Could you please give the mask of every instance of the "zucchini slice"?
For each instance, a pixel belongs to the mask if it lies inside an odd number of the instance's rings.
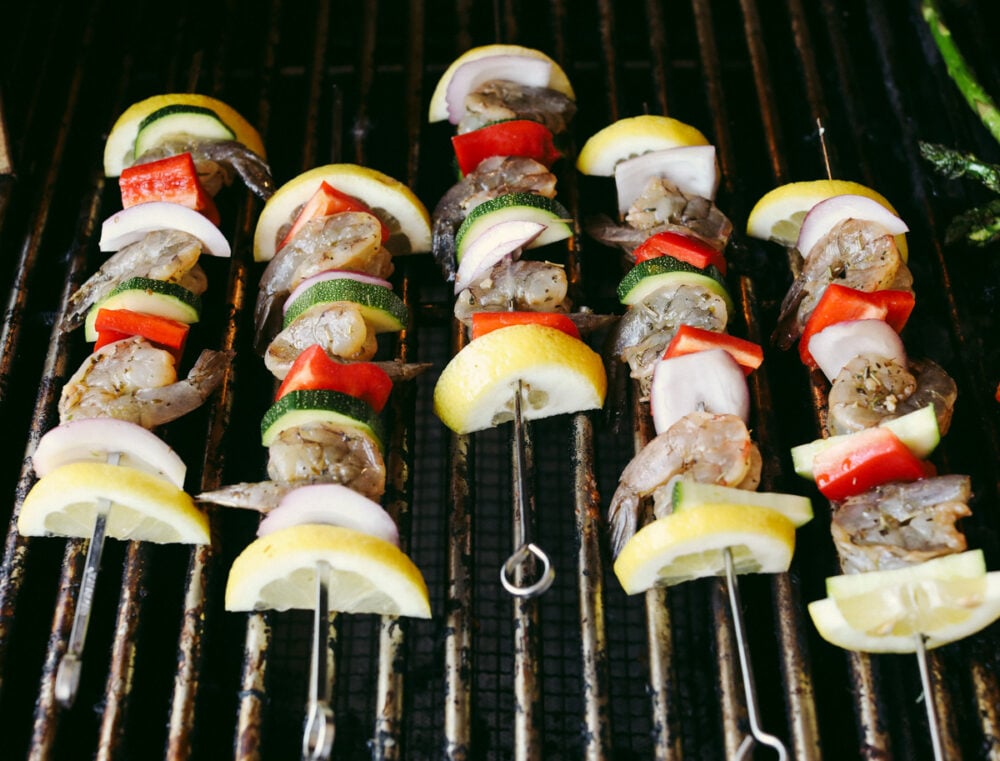
[[[518,220],[541,223],[547,228],[528,245],[530,249],[573,237],[572,218],[568,211],[557,201],[535,193],[510,193],[483,202],[470,211],[456,233],[456,256],[459,263],[466,249],[488,229],[508,220]]]
[[[114,288],[107,297],[94,305],[87,314],[85,321],[85,340],[92,342],[98,338],[95,324],[98,311],[103,308],[110,309],[125,309],[172,319],[189,324],[197,323],[200,319],[201,305],[200,296],[175,283],[142,277],[133,277],[124,281]]]
[[[330,422],[348,428],[356,429],[370,436],[384,449],[384,438],[381,420],[370,405],[360,399],[338,391],[309,389],[292,391],[282,396],[265,413],[261,422],[262,446],[269,447],[281,432],[293,427],[316,421]]]
[[[653,293],[667,285],[680,284],[700,285],[723,298],[730,313],[734,312],[734,305],[725,283],[724,277],[713,264],[701,269],[668,255],[658,257],[642,262],[631,269],[620,282],[617,291],[618,297],[623,304],[632,305],[641,302]]]
[[[318,304],[342,301],[354,302],[358,304],[366,320],[377,333],[403,330],[408,320],[408,310],[404,302],[389,288],[345,277],[319,281],[305,290],[289,304],[284,315],[283,327],[287,327],[305,311]]]
[[[149,114],[140,122],[134,143],[134,156],[139,157],[172,135],[185,134],[204,139],[217,140],[236,140],[235,132],[219,118],[215,112],[208,108],[192,105],[175,104],[163,107]]]

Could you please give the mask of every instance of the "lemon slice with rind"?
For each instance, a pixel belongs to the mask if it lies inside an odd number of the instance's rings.
[[[535,324],[522,324],[496,329],[467,344],[444,368],[434,389],[434,411],[445,425],[457,433],[464,434],[486,429],[511,420],[518,379],[522,381],[522,418],[528,420],[603,407],[607,384],[604,367],[600,356],[582,341],[553,328]]]
[[[776,573],[788,570],[795,547],[795,526],[789,519],[775,510],[737,505],[707,504],[703,506],[676,512],[647,524],[628,541],[615,561],[614,570],[626,594],[636,594],[658,586],[670,586],[698,578],[723,575],[725,571],[724,549],[729,548],[732,553],[735,573]]]
[[[775,242],[787,248],[795,247],[802,223],[809,210],[818,203],[838,195],[858,195],[874,200],[882,205],[893,214],[898,216],[896,210],[884,196],[869,187],[853,181],[823,179],[819,180],[787,183],[770,191],[760,198],[751,211],[747,223],[747,234],[758,239]],[[904,261],[909,257],[905,234],[895,236],[896,244]]]
[[[431,97],[428,112],[428,121],[433,123],[449,119],[449,90],[456,75],[465,65],[477,62],[488,63],[488,59],[495,59],[499,61],[506,59],[529,58],[550,64],[546,86],[562,93],[571,99],[575,99],[575,94],[568,78],[564,71],[551,57],[539,50],[518,45],[508,44],[490,44],[473,48],[462,54],[451,63],[439,80]]]
[[[36,482],[25,498],[18,517],[18,531],[25,536],[57,535],[71,537],[90,538],[95,520],[97,501],[103,498],[111,502],[106,531],[107,536],[119,539],[166,543],[206,544],[210,542],[208,519],[188,494],[164,478],[133,468],[96,462],[73,462],[54,469]]]
[[[428,592],[423,576],[407,555],[385,540],[351,529],[333,525],[299,524],[280,530],[257,539],[247,546],[231,565],[225,596],[226,609],[232,611],[315,609],[317,564],[323,562],[329,565],[329,609],[345,613],[369,613],[430,619],[431,613]]]
[[[923,635],[925,648],[932,649],[964,638],[980,631],[1000,618],[1000,572],[989,572],[979,579],[925,580],[917,583],[917,589],[898,587],[892,604],[884,611],[863,611],[864,606],[884,606],[887,602],[886,590],[877,590],[855,598],[837,599],[829,597],[810,603],[808,607],[811,618],[821,636],[830,643],[848,650],[875,653],[912,653],[916,651],[916,635]],[[874,622],[870,620],[877,615],[883,620]]]
[[[140,124],[152,114],[166,108],[188,106],[212,111],[234,135],[235,139],[262,158],[266,160],[266,153],[260,134],[241,114],[224,102],[208,96],[192,93],[173,93],[152,96],[133,104],[121,114],[112,127],[105,144],[104,159],[105,176],[116,177],[134,160],[133,150]]]
[[[708,139],[697,128],[673,118],[659,115],[640,115],[621,119],[597,132],[586,141],[577,158],[577,169],[584,174],[598,176],[613,176],[616,165],[621,161],[653,151],[682,147],[709,145]]]
[[[329,164],[306,171],[281,186],[266,203],[260,214],[254,237],[254,261],[268,261],[274,257],[276,246],[285,226],[290,225],[301,207],[316,193],[322,183],[326,182],[335,189],[362,202],[389,227],[392,234],[385,244],[393,254],[429,252],[431,244],[430,216],[425,206],[406,185],[380,171],[354,164]]]

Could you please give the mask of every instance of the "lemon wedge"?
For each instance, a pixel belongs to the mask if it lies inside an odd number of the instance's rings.
[[[747,234],[758,239],[775,242],[787,248],[795,247],[803,220],[810,209],[818,203],[838,195],[859,195],[876,201],[898,217],[895,209],[884,196],[872,189],[854,181],[822,179],[784,184],[770,191],[760,198],[751,211],[747,223]],[[895,236],[896,244],[904,261],[909,257],[905,234]]]
[[[173,93],[152,96],[133,104],[122,113],[112,127],[105,144],[104,159],[105,176],[117,177],[134,158],[133,151],[140,124],[152,114],[165,108],[177,106],[191,106],[210,110],[234,133],[235,139],[262,158],[266,160],[266,153],[260,134],[245,118],[229,105],[215,98],[195,93]]]
[[[829,642],[847,649],[868,652],[915,652],[915,636],[924,635],[927,648],[940,646],[977,632],[1000,617],[1000,572],[987,573],[983,551],[973,550],[937,558],[915,565],[891,570],[834,576],[827,579],[827,597],[809,604],[809,612],[821,636]]]
[[[394,254],[429,252],[431,244],[430,216],[425,206],[407,186],[382,172],[355,164],[328,164],[302,173],[280,187],[266,203],[260,215],[254,235],[254,261],[268,261],[274,257],[276,245],[283,227],[291,224],[298,211],[315,193],[323,182],[367,205],[389,228],[392,234],[386,246]]]
[[[523,386],[522,418],[528,420],[603,407],[607,384],[605,370],[600,356],[582,341],[553,328],[535,324],[520,324],[494,330],[467,344],[444,368],[434,389],[434,411],[445,425],[460,434],[483,430],[512,420],[517,382],[521,379]]]
[[[97,500],[104,498],[111,502],[106,532],[107,536],[119,539],[166,543],[206,544],[210,542],[209,523],[206,515],[199,510],[188,494],[166,479],[131,467],[80,461],[59,466],[39,479],[25,497],[18,518],[18,531],[25,536],[57,535],[71,537],[90,538],[95,520]]]
[[[249,544],[232,564],[225,593],[225,608],[231,611],[314,609],[316,602],[316,583],[317,563],[324,562],[329,565],[329,609],[346,613],[368,613],[429,618],[431,613],[427,588],[422,575],[410,559],[394,545],[382,539],[351,529],[333,525],[299,524],[267,534]]]
[[[808,609],[813,622],[821,636],[830,643],[848,650],[875,653],[913,653],[916,649],[915,635],[923,635],[926,649],[935,648],[975,634],[1000,618],[1000,572],[991,572],[978,579],[925,580],[891,590],[883,589],[846,599],[825,598],[810,603]]]
[[[736,573],[776,573],[788,570],[795,548],[795,526],[788,518],[775,510],[728,504],[706,504],[702,506],[676,512],[647,524],[628,541],[615,561],[614,571],[626,594],[636,594],[658,586],[669,586],[703,577],[725,574],[724,549],[730,548]]]
[[[621,119],[597,132],[586,141],[577,158],[577,169],[584,174],[599,176],[612,176],[618,163],[624,160],[647,152],[682,147],[709,145],[708,139],[696,128],[671,117],[656,115],[640,115]]]
[[[515,62],[519,58],[527,58],[545,62],[549,64],[547,87],[562,93],[571,99],[575,99],[575,94],[568,78],[564,71],[551,57],[539,50],[518,45],[508,44],[490,44],[469,49],[452,62],[438,81],[430,101],[428,111],[428,121],[433,123],[449,119],[449,92],[456,77],[461,70],[477,64],[489,66],[489,59],[493,59],[499,64],[506,61]]]

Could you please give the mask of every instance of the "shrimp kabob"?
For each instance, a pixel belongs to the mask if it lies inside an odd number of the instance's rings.
[[[987,572],[982,550],[970,550],[957,522],[970,515],[971,478],[959,474],[938,475],[927,459],[948,430],[957,396],[957,385],[944,369],[930,359],[910,357],[900,336],[915,303],[905,234],[909,229],[884,197],[864,185],[846,181],[821,180],[784,185],[765,195],[753,209],[747,226],[752,237],[782,241],[801,262],[801,268],[784,299],[773,341],[784,349],[797,343],[801,359],[828,394],[824,438],[792,449],[795,471],[812,480],[831,504],[831,532],[843,574],[827,579],[827,598],[811,603],[808,610],[820,634],[831,643],[852,651],[917,653],[926,695],[931,692],[924,651],[974,634],[1000,617],[1000,572]],[[925,700],[936,758],[943,758],[933,700]],[[772,233],[779,218],[788,219],[794,206],[802,223]]]
[[[258,132],[224,102],[200,95],[172,94],[150,97],[131,106],[116,121],[105,145],[104,174],[118,179],[123,209],[104,220],[98,248],[111,256],[71,295],[59,326],[64,332],[81,328],[94,350],[63,386],[58,406],[60,423],[43,436],[31,458],[37,480],[25,498],[18,517],[18,530],[25,535],[53,534],[90,539],[68,645],[56,672],[55,699],[68,708],[76,697],[92,600],[105,538],[172,543],[208,544],[209,521],[184,490],[186,465],[153,430],[197,409],[224,380],[233,352],[205,349],[183,379],[178,378],[191,325],[199,321],[208,279],[199,262],[201,256],[230,257],[230,245],[217,226],[221,219],[213,197],[239,174],[256,193],[268,197],[272,184]]]
[[[751,408],[747,376],[763,363],[762,347],[726,332],[734,304],[727,290],[725,249],[733,226],[714,203],[719,177],[714,148],[697,129],[669,117],[647,115],[619,120],[591,137],[580,152],[578,167],[584,174],[615,177],[620,222],[603,215],[586,223],[590,236],[622,250],[631,266],[618,286],[618,296],[626,308],[609,345],[615,361],[628,364],[642,410],[651,414],[656,436],[647,442],[624,469],[608,510],[615,573],[628,595],[703,577],[725,576],[736,634],[751,730],[743,742],[740,755],[758,741],[788,755],[781,741],[760,728],[736,576],[745,573],[778,573],[788,571],[795,545],[795,529],[812,518],[810,500],[792,495],[758,491],[763,460],[749,430]],[[639,528],[644,499],[651,497],[653,520]]]
[[[330,164],[307,171],[280,187],[263,208],[255,233],[254,256],[264,263],[255,310],[255,345],[278,387],[261,423],[261,443],[268,449],[267,480],[228,485],[199,495],[199,500],[257,510],[264,514],[255,538],[233,562],[226,590],[227,611],[309,609],[314,611],[312,670],[302,756],[313,760],[330,757],[335,729],[326,667],[330,611],[430,618],[428,591],[420,571],[400,548],[398,527],[380,503],[386,489],[386,437],[381,415],[395,382],[414,378],[426,366],[392,361],[375,361],[379,335],[403,330],[408,324],[408,308],[392,290],[393,256],[426,251],[430,248],[429,214],[407,187],[378,171],[352,164]]]
[[[565,267],[536,256],[573,237],[570,213],[556,200],[556,177],[549,168],[562,156],[556,145],[564,137],[576,108],[573,90],[565,72],[545,53],[521,46],[496,44],[470,49],[451,64],[437,85],[428,110],[431,123],[446,120],[456,127],[452,142],[462,178],[440,199],[433,212],[433,254],[446,280],[454,283],[454,315],[471,337],[444,369],[434,390],[434,410],[441,420],[456,434],[469,434],[512,421],[515,489],[515,524],[519,534],[518,546],[501,569],[500,579],[507,592],[526,599],[540,594],[550,587],[555,575],[548,557],[528,536],[524,421],[602,407],[607,382],[600,358],[581,338],[581,332],[597,327],[602,317],[572,310]],[[541,564],[535,580],[530,582],[524,569],[531,556]]]

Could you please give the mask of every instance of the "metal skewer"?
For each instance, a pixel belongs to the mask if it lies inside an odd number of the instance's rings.
[[[734,630],[747,706],[750,735],[745,737],[737,752],[737,761],[747,758],[755,744],[765,745],[775,749],[781,761],[788,761],[788,752],[784,744],[775,736],[764,731],[761,727],[754,680],[749,655],[745,627],[742,613],[739,590],[731,551],[728,547],[723,550],[725,563],[728,597],[734,625]]]
[[[508,558],[502,567],[500,575],[502,585],[511,594],[519,597],[530,598],[544,593],[554,581],[555,572],[546,553],[530,540],[529,521],[526,496],[527,488],[524,436],[521,407],[523,388],[519,378],[514,399],[514,472],[515,483],[514,520],[519,523],[519,543],[513,554]],[[533,556],[541,565],[541,570],[537,580],[525,586],[519,585],[515,579],[516,569]]]
[[[313,643],[309,687],[309,696],[302,749],[303,761],[325,761],[330,758],[335,734],[334,714],[331,705],[331,686],[327,671],[327,632],[329,624],[329,582],[332,569],[327,561],[318,561],[316,567],[316,603],[313,625]]]
[[[916,644],[916,652],[920,674],[924,702],[928,720],[930,737],[935,761],[944,761],[945,757],[939,727],[935,704],[932,693],[932,681],[928,666],[924,635],[919,632],[913,636]]]
[[[111,501],[103,497],[97,499],[95,521],[87,552],[84,571],[74,615],[69,642],[57,669],[54,688],[56,700],[65,708],[71,707],[78,691],[82,668],[82,654],[92,609],[94,593],[104,545],[108,517],[111,505]],[[121,456],[119,452],[108,452],[107,464],[118,466]]]

